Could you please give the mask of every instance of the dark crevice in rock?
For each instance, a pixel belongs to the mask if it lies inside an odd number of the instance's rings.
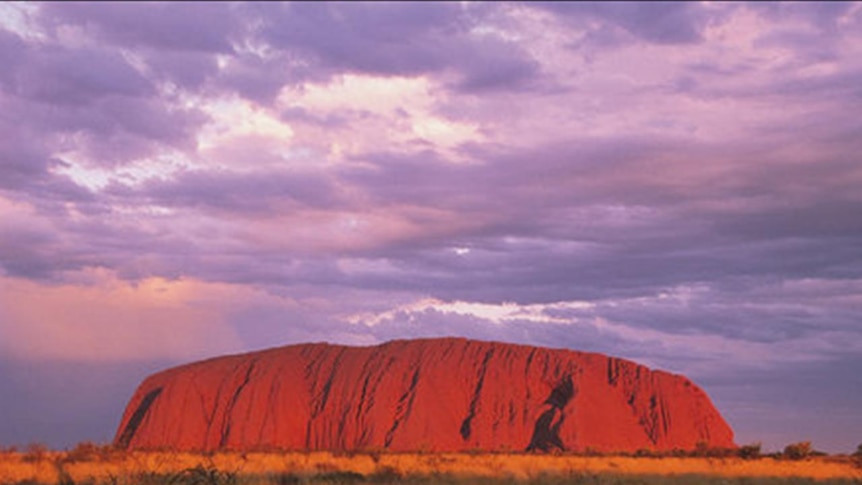
[[[469,408],[468,414],[463,421],[459,431],[463,441],[469,439],[472,431],[471,427],[472,421],[476,414],[482,389],[484,385],[485,377],[487,372],[489,360],[493,354],[494,350],[492,347],[485,355],[481,365],[477,382]]]
[[[535,424],[533,435],[525,451],[541,451],[546,452],[556,449],[565,452],[565,447],[558,433],[564,420],[563,409],[569,403],[576,393],[573,380],[571,375],[567,375],[551,392],[544,404],[550,406],[547,410],[540,415]]]
[[[118,447],[127,449],[136,432],[151,406],[155,400],[161,393],[163,388],[159,387],[146,394],[137,408],[132,415],[123,431],[117,440]]]
[[[223,425],[219,443],[219,447],[221,448],[225,447],[230,434],[231,426],[231,416],[234,408],[244,388],[249,384],[252,373],[255,367],[256,362],[252,361],[249,365],[243,381],[236,389],[224,413],[225,418]]]
[[[322,386],[312,398],[311,414],[306,426],[306,448],[312,447],[313,441],[318,438],[314,432],[316,423],[319,416],[323,413],[329,399],[336,373],[339,368],[342,357],[345,349],[341,348],[337,352],[328,367],[324,370],[324,364],[328,362],[319,355],[312,359],[310,364],[305,368],[305,378],[306,382],[312,382],[317,379],[326,378]]]
[[[607,363],[607,380],[610,385],[615,386],[620,376],[620,368],[619,361],[614,358],[608,358]]]
[[[418,384],[419,376],[419,368],[417,367],[414,371],[410,384],[406,392],[400,397],[396,407],[395,415],[392,426],[387,433],[384,442],[384,447],[388,448],[394,439],[394,434],[402,421],[411,410],[415,396],[415,390]]]

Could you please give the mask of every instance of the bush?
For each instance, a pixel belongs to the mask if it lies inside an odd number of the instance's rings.
[[[31,443],[26,447],[25,452],[23,458],[22,458],[24,462],[40,462],[44,460],[47,456],[49,450],[44,444],[38,443]]]
[[[805,441],[787,445],[784,449],[783,454],[784,458],[792,460],[802,460],[811,456],[813,451],[810,441]]]
[[[232,485],[236,483],[236,474],[234,473],[220,471],[214,467],[206,467],[201,464],[193,468],[187,468],[182,474],[178,482],[183,484],[192,485]]]
[[[736,449],[732,448],[710,447],[708,443],[700,440],[696,445],[694,450],[690,452],[690,456],[696,457],[725,458],[733,456],[738,453]]]
[[[761,457],[761,442],[751,444],[742,446],[738,449],[737,453],[739,457],[743,459],[750,460],[757,459]]]
[[[301,483],[302,481],[300,477],[292,473],[281,473],[275,475],[270,478],[270,482],[276,485],[296,485]]]
[[[862,444],[859,444],[855,452],[851,455],[854,462],[858,467],[862,468]]]
[[[101,461],[108,461],[116,451],[111,445],[98,445],[88,441],[77,443],[75,447],[67,452],[65,457],[65,461],[72,462]]]
[[[359,473],[352,471],[335,471],[316,476],[315,480],[323,482],[338,484],[349,484],[366,481],[366,477]]]
[[[402,483],[405,481],[403,476],[395,469],[391,467],[383,467],[383,468],[368,476],[368,481],[375,483]]]

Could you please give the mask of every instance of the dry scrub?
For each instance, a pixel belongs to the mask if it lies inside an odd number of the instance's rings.
[[[798,477],[807,481],[772,481],[763,483],[807,483],[811,480],[835,480],[839,483],[862,483],[862,470],[850,458],[818,457],[795,461],[767,458],[744,460],[739,458],[594,456],[462,453],[361,453],[339,454],[320,452],[190,454],[170,452],[120,452],[98,447],[79,449],[68,452],[53,452],[41,450],[36,453],[7,452],[0,455],[0,484],[77,484],[194,483],[206,484],[303,483],[350,483],[360,480],[381,483],[417,482],[418,477],[427,477],[422,483],[455,483],[463,478],[464,483],[542,482],[557,477],[568,477],[572,483],[663,483],[666,479],[695,476],[734,479],[747,483],[749,478],[783,478]],[[667,477],[659,482],[629,479],[635,477]],[[572,477],[592,477],[591,481],[571,480]],[[600,479],[608,476],[617,477],[614,481]]]

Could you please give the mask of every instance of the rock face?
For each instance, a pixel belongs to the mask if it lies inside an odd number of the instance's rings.
[[[632,362],[598,354],[451,338],[389,342],[375,347],[351,347],[323,344],[304,344],[212,359],[165,370],[146,379],[129,402],[115,438],[116,445],[131,449],[168,448],[183,450],[243,449],[441,451],[484,450],[580,450],[615,451],[693,449],[700,441],[715,447],[733,447],[733,433],[704,392],[685,377],[652,370]]]

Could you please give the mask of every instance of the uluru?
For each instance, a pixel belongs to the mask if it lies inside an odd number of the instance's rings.
[[[115,445],[128,449],[170,449],[196,451],[281,449],[285,450],[492,451],[616,451],[692,449],[698,446],[734,447],[733,432],[704,392],[687,378],[602,354],[453,338],[390,341],[376,346],[356,347],[319,343],[294,345],[210,359],[164,370],[145,379],[129,401],[115,437]]]

